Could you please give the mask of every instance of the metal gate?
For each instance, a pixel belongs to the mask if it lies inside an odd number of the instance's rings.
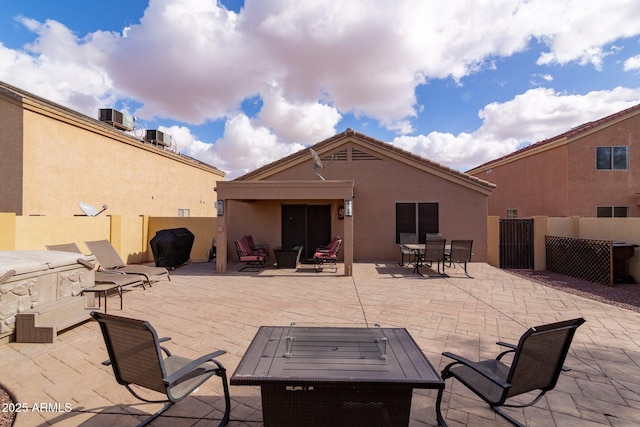
[[[533,219],[500,219],[500,268],[511,269],[534,269],[533,224]]]

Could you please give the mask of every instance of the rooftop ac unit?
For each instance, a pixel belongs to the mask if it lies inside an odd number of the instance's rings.
[[[127,130],[131,131],[134,127],[133,117],[125,114],[117,110],[113,109],[99,109],[99,120],[106,123],[110,124],[115,127],[122,130]]]
[[[157,130],[147,130],[146,133],[145,141],[156,145],[167,146],[171,146],[171,135],[169,135]]]

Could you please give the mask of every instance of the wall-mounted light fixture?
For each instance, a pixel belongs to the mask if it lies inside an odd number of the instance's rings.
[[[344,211],[344,215],[350,217],[353,215],[353,205],[352,207],[353,200],[351,199],[347,199],[345,200]]]
[[[215,203],[215,207],[217,212],[217,216],[223,216],[224,214],[224,200],[217,200]]]

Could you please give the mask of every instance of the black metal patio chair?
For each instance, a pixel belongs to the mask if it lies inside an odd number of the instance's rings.
[[[431,268],[433,263],[437,262],[437,272],[440,274],[444,274],[445,263],[445,253],[446,239],[440,238],[428,238],[425,243],[425,251],[419,254],[420,260],[419,264],[426,263]],[[443,272],[440,273],[440,263],[442,263]],[[416,265],[417,271],[419,273],[418,265]]]
[[[467,263],[471,261],[473,240],[452,240],[449,250],[445,252],[445,262],[447,262],[449,267],[456,263],[463,266],[465,275],[469,276],[467,269]]]
[[[534,405],[547,392],[554,388],[562,370],[568,370],[563,364],[577,328],[586,321],[582,318],[574,319],[530,328],[522,335],[517,346],[502,342],[496,343],[509,349],[500,353],[495,359],[476,362],[448,352],[441,353],[447,357],[455,360],[444,368],[441,373],[443,379],[454,377],[485,401],[497,413],[516,426],[525,426],[502,410],[501,407],[509,407],[520,408]],[[538,395],[530,402],[523,404],[506,404],[507,399],[532,391],[538,391]],[[504,355],[513,353],[513,359],[510,366],[501,361]],[[441,401],[444,390],[439,390],[437,408]],[[442,415],[438,413],[438,423],[445,425]]]
[[[211,377],[215,375],[222,379],[225,403],[225,411],[219,426],[227,425],[230,413],[230,399],[226,371],[222,364],[214,359],[227,352],[219,350],[194,360],[174,355],[165,348],[160,346],[160,342],[170,340],[167,338],[159,339],[154,328],[146,321],[94,312],[90,315],[99,322],[109,357],[103,364],[112,366],[117,382],[122,385],[137,398],[145,402],[166,404],[161,409],[143,421],[139,426],[145,426],[162,414],[174,404],[187,397]],[[153,400],[142,397],[131,386],[133,385],[167,395],[165,399]]]
[[[417,253],[415,251],[404,246],[406,244],[418,244],[418,235],[414,233],[399,233],[399,238],[400,244],[399,244],[401,252],[401,262],[398,264],[403,267],[406,265],[404,259],[407,254],[409,257],[409,265],[412,261],[412,257],[413,259]]]

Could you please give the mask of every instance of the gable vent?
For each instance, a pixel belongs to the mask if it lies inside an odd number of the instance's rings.
[[[346,161],[347,159],[347,151],[345,148],[344,150],[334,153],[331,154],[322,159],[323,162],[334,161]]]
[[[360,161],[377,160],[381,160],[381,159],[371,154],[361,151],[354,149],[352,151],[352,160],[355,161]]]

